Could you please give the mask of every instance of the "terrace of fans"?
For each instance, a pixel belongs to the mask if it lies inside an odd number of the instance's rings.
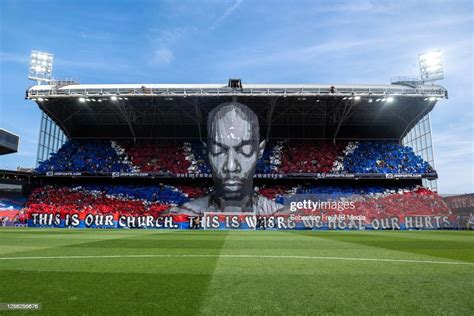
[[[268,144],[262,158],[258,161],[256,174],[280,174],[309,175],[319,173],[350,174],[434,174],[434,169],[411,149],[394,142],[384,141],[341,142],[335,145],[327,142],[289,140],[272,142]],[[210,169],[203,144],[198,141],[137,141],[74,140],[66,142],[57,153],[53,153],[49,159],[40,163],[37,169],[37,173],[60,172],[77,172],[95,174],[122,173],[151,173],[172,176],[176,176],[184,174],[210,174]]]

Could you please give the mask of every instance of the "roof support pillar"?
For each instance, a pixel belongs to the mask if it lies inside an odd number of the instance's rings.
[[[275,98],[274,100],[273,97],[270,101],[270,106],[268,111],[267,114],[266,121],[267,123],[266,138],[267,143],[269,139],[271,125],[272,121],[272,118],[276,102],[277,102]]]
[[[198,97],[193,100],[194,109],[196,117],[196,120],[198,128],[199,138],[202,142],[203,139],[202,130],[202,117],[199,105]]]

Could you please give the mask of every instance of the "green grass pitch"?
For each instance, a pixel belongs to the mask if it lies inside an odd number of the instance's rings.
[[[0,303],[42,303],[41,311],[23,312],[27,314],[124,314],[207,314],[212,315],[235,314],[314,314],[318,313],[357,314],[437,314],[474,315],[474,233],[455,231],[185,231],[158,230],[0,229]],[[23,314],[17,311],[0,311],[0,314]],[[7,259],[13,257],[25,257],[22,259]]]

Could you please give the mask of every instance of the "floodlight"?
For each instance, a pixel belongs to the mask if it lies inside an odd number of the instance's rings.
[[[430,96],[429,101],[434,101],[437,99],[435,97],[431,97]]]
[[[359,100],[362,98],[360,96],[356,96],[355,95],[354,100]]]
[[[373,101],[373,99],[369,98],[368,101],[370,103],[374,102]]]
[[[79,102],[83,103],[87,101],[86,100],[84,97],[80,97],[79,100]]]
[[[423,82],[428,81],[432,81],[439,80],[444,78],[444,72],[442,62],[442,55],[440,50],[424,53],[419,55],[418,60],[419,58],[419,66],[420,70],[421,78]]]
[[[41,98],[36,99],[40,102],[44,101],[44,99],[40,97]]]
[[[390,103],[394,101],[394,98],[393,97],[389,97],[385,100],[389,103]]]
[[[112,101],[117,101],[117,96],[111,96],[110,99]]]
[[[44,82],[48,82],[51,80],[53,61],[54,56],[52,54],[44,52],[32,51],[30,57],[30,64],[29,68],[28,79],[35,80],[39,83]]]

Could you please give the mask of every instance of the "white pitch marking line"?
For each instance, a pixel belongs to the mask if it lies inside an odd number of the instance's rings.
[[[184,258],[237,258],[260,259],[302,259],[325,260],[359,261],[387,262],[402,263],[418,263],[437,264],[460,265],[474,265],[474,263],[467,262],[447,261],[416,260],[404,259],[365,258],[337,257],[305,256],[287,255],[278,256],[276,255],[232,255],[222,254],[218,255],[210,254],[151,254],[150,255],[144,254],[142,255],[138,254],[136,255],[109,255],[93,256],[95,255],[87,256],[66,256],[24,257],[0,257],[0,261],[15,260],[29,260],[52,259],[97,259],[120,258],[163,258],[167,257]]]

